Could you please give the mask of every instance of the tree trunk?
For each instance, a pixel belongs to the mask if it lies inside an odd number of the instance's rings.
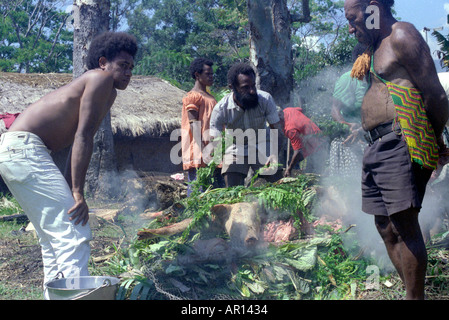
[[[291,35],[291,19],[289,11],[287,7],[287,0],[247,0],[250,31],[250,52],[251,62],[255,67],[257,71],[257,84],[260,89],[271,93],[276,103],[283,108],[290,102],[290,98],[293,90],[293,65]]]
[[[73,76],[76,78],[81,75],[87,70],[86,65],[86,60],[89,47],[91,42],[96,35],[109,30],[109,16],[110,4],[109,0],[74,0],[73,6],[74,26],[73,59]]]
[[[117,176],[117,165],[114,150],[113,135],[111,125],[111,116],[109,112],[102,122],[99,129],[94,138],[94,148],[92,158],[87,172],[85,189],[87,194],[98,199],[108,199],[116,196],[115,190],[118,184],[114,182]],[[92,40],[96,35],[109,30],[110,0],[74,0],[74,32],[73,55],[73,75],[75,79],[86,71],[86,60],[89,47]]]

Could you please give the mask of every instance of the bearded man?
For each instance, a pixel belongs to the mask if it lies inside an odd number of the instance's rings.
[[[392,14],[393,0],[345,0],[345,15],[349,23],[349,32],[355,36],[359,42],[369,47],[367,63],[363,67],[362,58],[353,65],[365,70],[353,70],[353,75],[366,76],[369,84],[361,109],[362,124],[368,144],[364,156],[362,172],[362,208],[364,212],[374,215],[376,226],[385,244],[390,258],[406,288],[406,299],[424,299],[424,284],[427,262],[427,253],[418,219],[427,183],[438,162],[439,155],[445,148],[442,137],[442,133],[448,117],[448,102],[444,91],[439,81],[434,63],[428,46],[422,36],[411,23],[397,21]]]
[[[227,187],[239,185],[243,185],[250,168],[264,176],[266,180],[273,181],[282,177],[282,171],[277,169],[278,149],[275,142],[279,145],[282,132],[282,128],[276,105],[272,97],[269,93],[256,89],[256,75],[254,70],[249,64],[239,63],[231,67],[228,73],[228,84],[232,92],[223,98],[215,107],[212,113],[210,122],[211,136],[212,141],[225,129],[227,133],[225,140],[226,149],[222,161],[222,173]],[[266,146],[266,125],[267,121],[270,128],[276,130],[277,141],[272,141],[269,155]],[[275,166],[265,171],[258,171],[269,163]],[[211,145],[215,147],[217,143]]]

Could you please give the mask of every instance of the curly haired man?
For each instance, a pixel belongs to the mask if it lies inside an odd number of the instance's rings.
[[[114,103],[118,90],[126,90],[131,78],[137,46],[135,38],[129,34],[108,32],[100,35],[93,40],[89,49],[87,65],[88,69],[85,73],[68,84],[46,95],[36,102],[27,107],[0,139],[0,173],[9,189],[29,218],[36,230],[41,245],[44,268],[44,282],[51,280],[61,271],[65,277],[88,275],[88,262],[90,254],[89,242],[91,238],[91,232],[88,222],[88,208],[84,196],[84,185],[87,170],[93,150],[93,138],[102,120]],[[71,178],[65,178],[52,160],[50,154],[72,145],[67,165]]]

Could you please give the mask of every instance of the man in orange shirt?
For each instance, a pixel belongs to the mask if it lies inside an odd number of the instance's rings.
[[[285,136],[290,139],[294,151],[291,162],[286,169],[284,176],[287,177],[291,176],[291,172],[294,166],[315,152],[322,142],[318,136],[321,132],[317,125],[311,121],[308,117],[304,115],[301,107],[289,107],[280,112],[280,117],[284,130]]]
[[[186,171],[189,184],[196,179],[196,173],[198,168],[206,167],[202,154],[202,151],[209,141],[209,125],[211,113],[217,102],[213,96],[208,92],[207,88],[212,86],[214,80],[213,63],[210,59],[198,58],[192,62],[190,69],[190,73],[195,82],[194,86],[183,99],[181,127],[182,160],[183,164],[183,170]],[[220,173],[215,175],[216,186],[220,186],[221,177]],[[188,187],[188,196],[193,191],[190,185]]]

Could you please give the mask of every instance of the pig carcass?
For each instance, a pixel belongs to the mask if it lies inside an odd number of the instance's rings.
[[[295,227],[294,229],[293,223],[294,221],[292,217],[287,221],[273,221],[265,224],[263,231],[263,237],[266,242],[272,242],[276,243],[289,241],[297,235],[297,231]]]
[[[263,209],[256,203],[237,203],[235,204],[222,204],[216,205],[211,209],[214,225],[226,231],[230,238],[232,245],[240,245],[244,247],[253,247],[260,239],[261,222],[259,212]],[[144,229],[138,232],[139,240],[155,238],[161,236],[169,236],[181,233],[189,226],[193,219],[189,218],[174,224],[164,227],[156,229]]]
[[[240,246],[253,249],[260,239],[261,224],[260,211],[263,209],[256,203],[237,203],[235,204],[222,204],[216,205],[210,210],[220,224],[222,225],[229,236],[231,244],[234,246]]]

